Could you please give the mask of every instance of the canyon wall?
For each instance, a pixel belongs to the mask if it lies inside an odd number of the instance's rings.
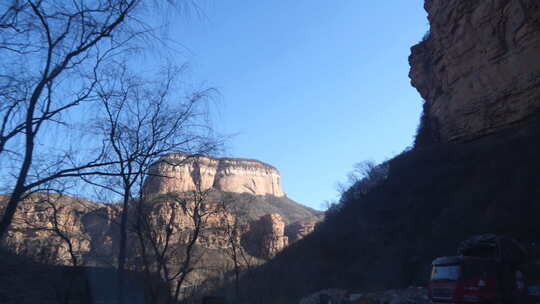
[[[41,262],[67,265],[82,264],[83,260],[92,259],[92,263],[109,264],[113,255],[116,251],[119,239],[118,224],[120,209],[118,205],[110,205],[95,203],[69,196],[49,195],[37,193],[19,204],[11,225],[3,241],[7,248],[16,253],[30,257]],[[0,201],[0,211],[6,202],[6,196],[1,196]],[[73,262],[73,256],[78,260]]]
[[[274,167],[257,160],[232,158],[214,158],[197,155],[171,154],[164,157],[153,165],[151,169],[152,176],[149,177],[145,186],[145,192],[149,194],[159,194],[175,192],[193,191],[197,189],[206,190],[212,188],[223,192],[246,193],[257,195],[272,195],[280,197],[285,195],[281,188],[279,171]]]
[[[301,220],[291,224],[286,227],[285,235],[287,235],[290,243],[293,243],[302,239],[311,233],[315,230],[317,224],[320,223],[320,220],[315,218],[309,218],[307,219]]]
[[[289,244],[287,235],[285,237],[285,223],[279,214],[272,213],[263,216],[259,219],[252,222],[250,231],[247,235],[247,242],[255,245],[253,253],[255,255],[266,259],[270,259],[285,248]]]
[[[425,119],[423,123],[430,131],[433,142],[464,142],[495,133],[518,124],[523,124],[536,115],[540,107],[540,3],[536,0],[502,0],[480,1],[456,0],[427,0],[425,4],[431,29],[421,42],[413,47],[409,60],[411,65],[410,76],[412,84],[418,90],[425,101],[424,110]]]
[[[109,205],[93,203],[69,196],[50,198],[38,194],[20,204],[4,241],[7,248],[16,253],[31,257],[42,262],[67,265],[74,265],[73,256],[78,260],[74,262],[81,266],[83,262],[87,264],[106,265],[112,263],[118,253],[120,210],[119,205]],[[214,250],[229,250],[231,246],[230,233],[234,233],[237,242],[248,249],[248,253],[257,258],[268,259],[274,256],[288,245],[288,239],[285,235],[285,223],[279,214],[273,213],[251,220],[221,208],[219,205],[208,202],[200,207],[204,215],[204,223],[196,244],[204,248]],[[184,203],[171,197],[161,199],[150,204],[144,205],[145,223],[160,233],[165,234],[167,225],[172,228],[170,238],[171,244],[188,244],[193,234],[195,226],[192,216],[195,209],[192,202]],[[139,254],[136,249],[138,241],[135,227],[130,226],[130,232],[128,242],[129,254],[135,256]]]
[[[134,201],[128,216],[127,263],[140,263],[142,255],[147,260],[153,260],[151,248],[169,248],[171,258],[166,264],[174,268],[181,264],[188,244],[192,244],[192,238],[197,232],[198,238],[193,247],[193,256],[197,257],[195,267],[205,265],[190,274],[190,281],[201,283],[218,278],[225,271],[230,271],[233,264],[243,268],[254,266],[273,258],[291,243],[298,240],[314,230],[314,224],[322,219],[321,213],[290,200],[281,190],[279,172],[274,167],[255,160],[223,158],[219,159],[200,156],[188,156],[173,154],[163,158],[152,166],[150,178],[146,181],[145,188],[146,198],[141,202]],[[120,235],[119,226],[122,209],[120,204],[102,204],[66,195],[35,193],[19,205],[12,224],[2,244],[12,252],[46,264],[102,266],[114,265],[118,255]],[[5,207],[8,196],[0,196],[0,215]],[[195,222],[202,224],[198,230]],[[209,190],[201,193],[196,189]],[[236,262],[230,260],[236,257]]]

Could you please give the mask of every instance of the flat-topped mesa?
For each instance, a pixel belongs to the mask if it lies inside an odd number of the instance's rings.
[[[255,195],[272,195],[280,197],[285,195],[281,188],[279,171],[274,167],[257,160],[234,158],[216,158],[200,155],[187,155],[178,153],[165,156],[151,166],[150,175],[145,186],[145,193],[150,194],[158,194],[176,192],[194,191],[198,189],[205,190],[212,188],[225,192],[248,193]]]

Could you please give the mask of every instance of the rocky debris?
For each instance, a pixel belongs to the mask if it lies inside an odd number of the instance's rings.
[[[149,178],[145,187],[148,194],[160,194],[172,192],[183,192],[188,191],[214,189],[226,192],[245,193],[256,195],[272,195],[281,197],[285,195],[281,188],[279,171],[272,166],[256,160],[232,158],[214,158],[198,155],[171,154],[164,157],[152,166],[151,171],[153,175]]]
[[[324,289],[326,290],[321,290],[308,296],[301,299],[299,304],[328,304],[330,300],[332,304],[337,303],[341,303],[347,296],[347,290],[341,289]],[[327,303],[321,303],[321,301],[326,301]]]
[[[405,289],[397,289],[374,293],[360,294],[351,294],[349,297],[349,302],[345,303],[356,304],[413,304],[411,303],[420,304],[430,304],[431,302],[429,299],[428,292],[426,288],[418,287],[412,287]]]
[[[427,127],[434,142],[469,141],[515,125],[525,123],[540,110],[540,28],[540,4],[535,0],[509,1],[505,0],[483,1],[448,0],[426,0],[425,4],[431,29],[423,41],[413,47],[409,60],[411,65],[410,76],[412,84],[420,93],[426,103],[424,107]]]
[[[428,292],[426,288],[418,287],[411,287],[406,289],[397,289],[371,293],[353,293],[340,289],[333,289],[323,290],[304,298],[300,302],[300,304],[381,304],[429,304],[431,303],[428,296]],[[321,303],[321,299],[325,302],[327,303]]]

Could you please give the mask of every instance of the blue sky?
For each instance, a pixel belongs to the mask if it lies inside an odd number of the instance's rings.
[[[180,45],[175,60],[189,63],[191,80],[218,88],[220,95],[215,110],[214,128],[222,134],[237,134],[227,142],[226,156],[253,158],[272,164],[280,170],[284,189],[290,198],[309,206],[320,209],[325,201],[337,198],[336,183],[344,180],[354,164],[365,160],[382,161],[395,155],[411,144],[418,123],[422,102],[416,90],[410,86],[408,76],[410,47],[419,41],[429,27],[421,1],[396,0],[378,1],[348,0],[335,1],[323,0],[273,1],[208,0],[199,2],[199,14],[192,11],[171,18],[169,38]]]

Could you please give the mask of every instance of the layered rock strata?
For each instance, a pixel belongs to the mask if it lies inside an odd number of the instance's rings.
[[[56,264],[74,265],[73,256],[78,260],[74,263],[92,265],[110,265],[118,254],[120,211],[119,206],[93,203],[72,197],[59,197],[45,199],[46,196],[36,195],[20,204],[3,244],[15,253],[31,257],[41,262]],[[233,241],[249,249],[249,253],[258,259],[268,259],[274,256],[288,245],[288,239],[285,235],[285,223],[279,214],[267,214],[251,222],[222,208],[214,203],[204,203],[199,206],[199,213],[204,224],[201,228],[196,244],[202,248],[214,250],[229,250]],[[166,233],[170,234],[169,240],[170,244],[188,244],[193,236],[196,218],[193,217],[195,206],[193,202],[168,196],[142,206],[144,227],[151,227],[160,239],[167,238]],[[137,250],[139,241],[136,226],[130,226],[128,238],[128,255],[135,256],[141,254]],[[3,203],[0,197],[0,210]]]
[[[213,189],[219,190],[224,192],[245,193],[256,195],[273,195],[279,197],[284,196],[281,186],[279,171],[274,167],[257,160],[232,158],[214,158],[198,155],[171,154],[164,157],[153,165],[151,169],[151,175],[148,179],[145,188],[145,193],[154,194]]]
[[[425,4],[431,29],[422,42],[413,47],[409,60],[411,65],[410,76],[413,86],[417,88],[426,103],[424,107],[427,127],[431,130],[433,142],[462,142],[479,138],[527,121],[538,113],[540,106],[540,37],[540,3],[535,0],[504,0],[482,1],[452,0],[427,0]]]
[[[118,243],[118,225],[114,224],[118,221],[119,210],[118,206],[93,203],[73,197],[37,194],[20,204],[15,215],[11,226],[4,240],[4,245],[15,253],[31,257],[41,262],[57,264],[71,265],[82,262],[83,258],[91,256],[92,262],[105,261],[110,262],[110,258]],[[73,256],[78,259],[74,263]],[[2,204],[2,198],[0,198],[0,207]]]

